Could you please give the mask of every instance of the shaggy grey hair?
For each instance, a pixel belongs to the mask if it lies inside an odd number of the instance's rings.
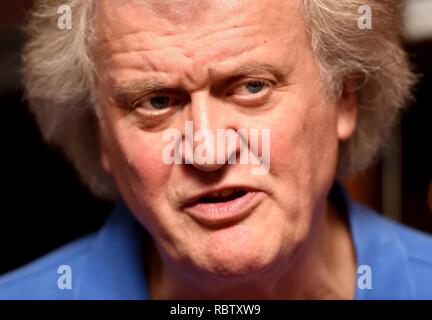
[[[345,81],[350,77],[357,79],[356,95],[359,108],[357,129],[349,140],[341,143],[338,166],[338,175],[352,174],[365,168],[371,163],[390,132],[400,112],[411,97],[411,91],[415,80],[399,38],[400,32],[402,3],[396,0],[296,0],[303,11],[312,49],[319,65],[324,89],[331,96],[337,98],[343,94]],[[37,0],[25,27],[27,41],[23,51],[23,75],[26,99],[35,116],[43,136],[51,144],[57,146],[74,165],[85,184],[98,196],[113,200],[118,196],[114,181],[101,167],[95,94],[95,74],[92,59],[92,46],[95,41],[93,26],[95,4],[94,0]],[[73,9],[73,32],[63,31],[57,28],[58,6],[68,3]],[[373,30],[363,30],[358,27],[358,7],[369,4],[373,13]]]

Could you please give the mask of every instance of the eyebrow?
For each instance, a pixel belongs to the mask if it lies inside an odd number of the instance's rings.
[[[130,104],[134,99],[139,97],[146,93],[158,91],[160,92],[167,91],[177,91],[180,89],[170,88],[164,81],[154,78],[150,78],[146,79],[140,79],[118,84],[112,84],[110,87],[113,97],[122,105],[126,106]],[[227,74],[220,74],[215,77],[223,80],[220,82],[229,82],[242,77],[266,73],[272,74],[279,81],[284,81],[286,74],[273,65],[266,63],[245,63]]]
[[[154,79],[143,79],[133,80],[125,83],[117,84],[112,84],[110,87],[111,93],[113,97],[120,105],[125,106],[129,106],[133,101],[135,99],[147,92],[160,91],[167,90],[167,86],[162,81],[152,78]]]
[[[230,73],[228,78],[235,78],[247,75],[267,73],[271,73],[275,76],[277,80],[281,81],[282,80],[286,77],[284,73],[275,66],[271,64],[265,63],[248,63],[241,65],[232,72]]]

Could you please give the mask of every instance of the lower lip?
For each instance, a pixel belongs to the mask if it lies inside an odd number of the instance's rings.
[[[250,214],[259,201],[259,200],[263,195],[263,193],[258,191],[251,191],[240,197],[226,202],[214,203],[198,203],[194,205],[186,207],[185,211],[189,214],[196,220],[201,223],[206,225],[213,226],[220,225],[242,219]]]

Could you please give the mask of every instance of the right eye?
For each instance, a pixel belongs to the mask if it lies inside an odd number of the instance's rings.
[[[163,110],[179,105],[181,101],[179,99],[169,95],[163,94],[154,94],[143,98],[139,100],[134,103],[134,108],[141,108],[145,109],[149,111],[159,111]]]

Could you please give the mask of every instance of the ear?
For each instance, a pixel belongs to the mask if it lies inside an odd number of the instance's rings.
[[[101,152],[101,164],[103,169],[107,174],[111,174],[111,165],[107,156],[107,154],[106,152],[102,147]]]
[[[102,120],[99,119],[98,124],[99,138],[100,144],[99,142],[100,148],[100,159],[102,168],[107,174],[111,174],[111,164],[109,159],[105,133],[102,131],[104,131],[103,127]]]
[[[352,77],[347,77],[344,82],[344,89],[342,95],[339,99],[338,103],[337,116],[337,130],[338,136],[340,140],[345,140],[349,139],[352,135],[356,127],[357,121],[357,116],[358,108],[357,103],[356,92],[357,80]]]

